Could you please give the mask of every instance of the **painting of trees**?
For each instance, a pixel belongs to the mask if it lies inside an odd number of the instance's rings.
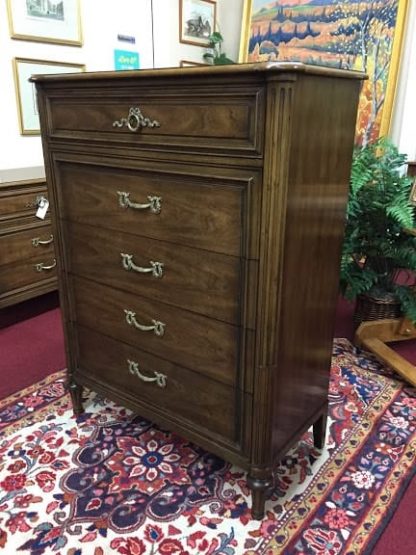
[[[363,70],[368,76],[368,80],[364,83],[361,96],[357,124],[356,143],[366,144],[387,130],[385,123],[389,118],[391,105],[386,107],[396,75],[398,47],[400,45],[406,0],[362,1],[305,0],[301,2],[286,1],[264,2],[256,0],[254,4],[256,8],[251,15],[246,61],[264,61],[268,60],[297,61],[345,69]]]

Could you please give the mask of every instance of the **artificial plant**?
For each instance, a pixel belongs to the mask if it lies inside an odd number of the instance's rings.
[[[341,288],[346,298],[353,299],[360,295],[365,294],[376,297],[393,295],[400,301],[402,312],[413,321],[416,322],[416,290],[414,286],[414,274],[416,263],[415,210],[410,201],[412,182],[403,172],[406,162],[406,156],[400,153],[389,139],[383,138],[365,146],[356,148],[353,158],[345,235],[343,247],[341,269]],[[398,280],[398,276],[402,277],[406,270],[409,280]]]
[[[226,55],[222,50],[223,37],[221,33],[216,31],[212,33],[209,37],[210,42],[208,48],[210,50],[203,55],[203,59],[208,63],[215,65],[222,65],[233,64],[234,62],[226,56]]]

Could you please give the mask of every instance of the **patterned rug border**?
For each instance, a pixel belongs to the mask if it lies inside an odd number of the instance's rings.
[[[377,529],[367,543],[364,549],[360,553],[360,555],[371,555],[373,552],[375,547],[390,523],[402,499],[416,474],[416,465],[414,460],[412,465],[409,471],[394,499],[388,505],[381,525]]]
[[[70,405],[70,396],[66,391],[62,396],[52,399],[43,406],[35,409],[33,412],[27,413],[18,419],[11,422],[0,429],[0,434],[5,438],[22,429],[44,419],[49,415]],[[66,369],[55,372],[46,378],[18,392],[9,396],[0,402],[0,411],[5,410],[8,406],[17,404],[20,401],[47,386],[57,382],[61,382],[66,376]]]
[[[384,386],[368,407],[358,423],[353,427],[348,435],[344,440],[328,458],[314,476],[307,488],[303,493],[302,498],[296,501],[279,523],[279,527],[270,532],[269,537],[265,537],[261,545],[261,553],[276,549],[278,551],[270,551],[270,555],[280,554],[287,546],[302,527],[302,521],[298,521],[296,526],[292,527],[285,542],[277,544],[275,540],[277,535],[286,533],[283,529],[294,516],[295,512],[304,504],[307,508],[308,520],[318,510],[322,501],[329,493],[331,484],[337,481],[338,477],[343,473],[350,462],[352,454],[362,448],[372,431],[374,420],[380,418],[384,413],[387,403],[392,401],[401,391],[400,382],[389,383],[390,379],[379,376],[383,378]],[[331,483],[324,484],[326,488],[319,490],[320,481],[329,472],[333,472]],[[339,465],[336,465],[336,458],[341,455],[342,459]],[[313,501],[317,495],[321,500],[318,505]],[[366,374],[375,375],[366,370]],[[354,440],[358,442],[353,445]]]
[[[366,553],[370,555],[372,548],[381,536],[391,519],[398,505],[412,478],[416,472],[415,464],[416,458],[416,430],[411,440],[406,446],[399,461],[390,473],[382,490],[377,495],[359,528],[346,546],[346,555],[362,555]],[[375,530],[366,530],[365,526],[369,521],[376,526]],[[391,496],[386,500],[381,500],[382,496],[385,496],[388,490]],[[384,519],[387,513],[389,516],[388,520]],[[347,550],[352,542],[352,549]],[[410,453],[413,458],[408,458]],[[397,475],[400,469],[400,476]]]
[[[314,476],[304,493],[308,495],[312,489],[316,486],[316,483],[325,472],[326,474],[328,467],[337,455],[339,453],[343,454],[345,450],[346,445],[350,444],[349,449],[355,450],[358,445],[352,445],[351,443],[359,432],[362,425],[362,421],[359,421],[349,432],[347,436],[346,436],[342,445],[337,445],[335,449],[314,475]],[[387,394],[384,388],[373,400],[371,404],[367,408],[366,414],[381,396]],[[368,425],[367,429],[367,433],[361,434],[361,440],[360,444],[363,444],[370,434],[372,427]],[[337,476],[343,471],[348,461],[346,461],[339,467]],[[393,384],[385,383],[385,388]],[[299,501],[295,504],[298,505]],[[369,417],[368,420],[372,420]],[[282,523],[286,523],[283,520]]]
[[[13,404],[20,399],[24,397],[33,393],[33,392],[46,385],[49,385],[51,382],[56,381],[62,377],[62,378],[66,377],[66,369],[56,371],[49,375],[45,378],[18,391],[0,400],[0,410],[9,404]]]

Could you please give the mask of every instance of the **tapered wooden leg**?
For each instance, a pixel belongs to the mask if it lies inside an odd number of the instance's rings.
[[[327,409],[318,419],[313,425],[313,430],[314,446],[318,449],[323,449],[325,442],[326,437],[327,415]]]
[[[264,516],[265,510],[265,503],[267,498],[272,490],[273,486],[273,476],[272,474],[267,478],[261,479],[248,476],[248,484],[252,492],[252,518],[256,520],[262,520]]]
[[[82,397],[83,387],[75,382],[70,382],[69,386],[69,390],[73,407],[74,415],[77,416],[81,415],[83,412]]]

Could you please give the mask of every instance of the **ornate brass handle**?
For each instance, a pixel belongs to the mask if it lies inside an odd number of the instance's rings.
[[[163,268],[164,264],[160,262],[149,261],[150,267],[146,268],[135,265],[133,261],[133,255],[123,253],[119,253],[122,259],[122,265],[124,269],[128,271],[131,270],[140,273],[151,273],[153,277],[157,278],[161,278],[163,275]]]
[[[128,325],[132,326],[141,331],[153,331],[155,335],[160,337],[164,335],[165,329],[166,324],[156,320],[152,319],[152,325],[143,325],[137,322],[136,317],[136,313],[132,311],[124,309],[125,318]]]
[[[130,193],[121,191],[116,191],[119,196],[119,205],[123,208],[131,208],[140,210],[149,209],[153,213],[158,215],[161,211],[161,206],[162,198],[158,196],[147,196],[148,203],[143,204],[130,201]]]
[[[34,267],[36,270],[36,271],[40,272],[44,270],[48,271],[56,267],[56,263],[57,265],[56,259],[54,259],[52,264],[50,265],[46,265],[43,263],[42,262],[35,265]]]
[[[40,245],[47,245],[53,242],[53,235],[51,234],[49,239],[43,240],[42,241],[39,237],[35,238],[32,239],[32,244],[35,248],[36,247]]]
[[[138,363],[130,360],[127,360],[128,365],[130,374],[137,376],[141,380],[148,383],[155,382],[158,386],[162,388],[166,387],[167,381],[167,376],[161,373],[154,371],[154,377],[149,377],[142,374],[139,367]]]
[[[123,117],[119,120],[113,121],[113,127],[120,127],[127,126],[128,129],[133,132],[137,132],[138,129],[147,127],[149,128],[160,127],[160,123],[156,120],[150,120],[150,118],[143,116],[143,115],[139,107],[130,107],[129,112],[127,117]]]

